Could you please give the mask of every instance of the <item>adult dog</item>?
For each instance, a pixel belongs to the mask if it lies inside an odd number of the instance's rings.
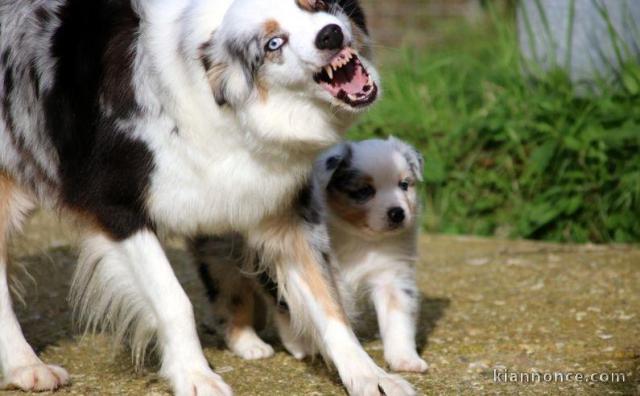
[[[45,365],[26,342],[13,313],[7,283],[6,239],[36,204],[55,208],[87,225],[70,298],[89,328],[106,327],[118,337],[130,339],[134,354],[140,361],[149,343],[154,341],[161,356],[161,371],[178,395],[229,395],[231,389],[211,370],[201,350],[189,300],[176,279],[157,236],[160,231],[183,234],[240,232],[251,246],[276,265],[271,269],[290,304],[293,316],[302,318],[298,326],[309,324],[351,394],[412,394],[410,385],[378,368],[358,343],[349,326],[326,265],[329,258],[325,227],[319,222],[305,185],[315,155],[336,141],[358,112],[377,99],[377,73],[366,59],[366,29],[362,12],[355,1],[287,0],[1,0],[0,5],[0,356],[5,385],[31,390],[54,389],[68,382],[68,374],[60,367]]]

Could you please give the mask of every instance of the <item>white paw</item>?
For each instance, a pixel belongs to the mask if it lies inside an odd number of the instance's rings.
[[[1,388],[16,388],[25,391],[53,391],[65,385],[69,382],[69,374],[63,368],[52,365],[46,365],[42,363],[20,367],[9,371],[1,385]]]
[[[254,360],[267,358],[274,355],[274,351],[272,347],[256,336],[254,337],[244,337],[234,343],[230,348],[234,354],[243,359],[248,360]]]
[[[413,372],[422,373],[426,371],[430,366],[421,358],[415,352],[411,352],[406,354],[393,356],[394,357],[387,357],[386,360],[391,370],[395,371],[406,372]]]
[[[356,377],[344,382],[350,396],[413,396],[417,394],[408,382],[396,375],[391,375],[381,370],[376,375]]]
[[[210,370],[205,370],[193,371],[176,376],[172,381],[174,392],[176,396],[233,396],[232,390],[223,380],[219,375]]]
[[[307,347],[297,340],[293,341],[283,342],[283,345],[288,352],[297,360],[302,360],[308,356],[312,355],[311,349]]]

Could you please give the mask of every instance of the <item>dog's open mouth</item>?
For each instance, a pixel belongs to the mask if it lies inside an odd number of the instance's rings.
[[[353,107],[361,107],[366,106],[373,102],[377,97],[378,89],[375,83],[361,62],[353,49],[347,47],[340,52],[318,73],[314,75],[314,80],[332,95],[338,99]]]

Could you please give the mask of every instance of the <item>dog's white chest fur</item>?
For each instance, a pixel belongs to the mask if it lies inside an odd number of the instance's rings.
[[[161,226],[183,233],[206,232],[218,233],[233,230],[245,230],[257,224],[267,216],[274,214],[290,201],[303,181],[309,167],[292,161],[289,165],[274,158],[262,157],[248,150],[246,144],[240,144],[240,134],[225,130],[206,140],[197,141],[188,136],[182,136],[178,133],[165,136],[163,143],[154,147],[155,167],[152,177],[147,203],[151,218]]]

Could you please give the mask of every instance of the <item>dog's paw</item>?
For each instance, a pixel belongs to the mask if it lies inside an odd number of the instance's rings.
[[[405,354],[392,356],[385,358],[388,364],[392,371],[403,372],[411,372],[422,373],[428,370],[429,366],[423,359],[419,357],[416,352]]]
[[[245,337],[231,345],[230,347],[233,353],[239,357],[246,360],[254,360],[267,358],[274,355],[274,351],[271,346],[260,339],[260,338],[256,336],[254,337]]]
[[[345,382],[349,395],[354,396],[413,396],[417,394],[408,382],[396,375],[390,375],[381,370],[377,375],[358,377],[353,378],[349,381]]]
[[[298,360],[302,360],[308,356],[310,356],[313,354],[310,348],[302,343],[298,338],[294,340],[286,340],[288,341],[283,340],[283,346],[294,358]]]
[[[232,396],[233,393],[230,387],[225,383],[221,377],[212,371],[207,369],[208,370],[194,371],[186,373],[173,378],[172,384],[173,382],[174,394],[177,396]]]
[[[25,391],[53,391],[65,385],[69,382],[69,375],[63,368],[52,365],[47,365],[42,362],[37,364],[20,367],[10,370],[4,379],[1,388],[18,389]]]

